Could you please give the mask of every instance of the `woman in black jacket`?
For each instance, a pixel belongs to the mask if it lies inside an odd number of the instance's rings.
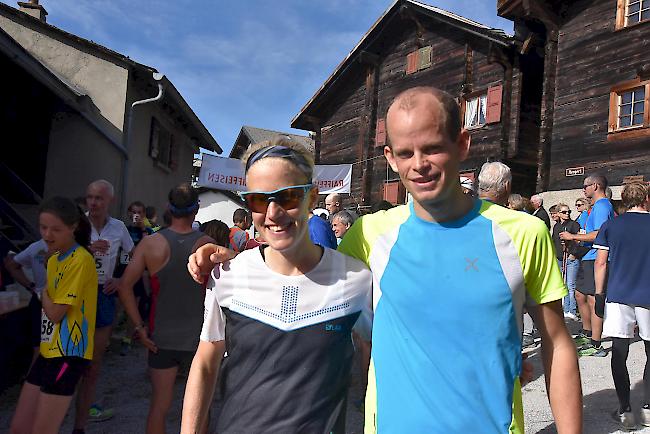
[[[557,210],[559,219],[553,228],[552,237],[555,245],[556,253],[560,267],[562,270],[568,290],[568,294],[563,301],[564,316],[574,320],[578,319],[576,313],[577,307],[575,299],[575,292],[577,276],[579,268],[581,255],[581,249],[579,243],[574,241],[564,241],[559,239],[559,234],[564,231],[574,234],[578,233],[580,229],[580,225],[575,221],[570,218],[570,210],[567,204],[561,203],[557,205]],[[564,263],[564,255],[566,251],[566,263]]]

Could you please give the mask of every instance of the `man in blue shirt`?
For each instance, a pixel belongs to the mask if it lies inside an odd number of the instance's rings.
[[[648,187],[640,183],[626,185],[622,193],[623,206],[629,211],[619,217],[602,225],[592,247],[598,250],[595,263],[596,305],[596,313],[605,316],[603,334],[612,338],[612,357],[611,364],[612,374],[619,402],[619,408],[615,416],[626,429],[634,429],[636,425],[630,405],[630,381],[626,363],[631,339],[634,335],[635,324],[638,325],[640,337],[644,340],[646,355],[650,355],[650,296],[648,282],[650,278],[650,223]],[[647,359],[644,374],[644,404],[641,410],[641,423],[646,426],[650,426],[650,365]],[[605,287],[607,287],[606,301],[605,305]]]
[[[578,307],[582,320],[582,329],[576,338],[580,356],[588,356],[605,357],[606,353],[601,345],[601,339],[603,322],[601,318],[596,315],[594,309],[595,301],[594,262],[596,258],[596,251],[591,244],[598,234],[600,228],[605,222],[614,218],[614,210],[605,193],[608,185],[607,179],[603,176],[594,174],[585,178],[583,185],[583,191],[586,198],[591,200],[593,206],[585,224],[585,234],[572,234],[568,232],[563,232],[559,234],[561,240],[583,242],[585,246],[590,247],[589,252],[582,258],[583,278],[579,279],[575,294]]]

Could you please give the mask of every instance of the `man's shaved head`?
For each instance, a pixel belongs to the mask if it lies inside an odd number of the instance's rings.
[[[460,113],[460,107],[454,98],[446,92],[429,86],[419,86],[404,91],[397,95],[389,107],[386,117],[388,117],[397,110],[410,111],[416,108],[430,103],[432,96],[437,104],[437,118],[444,127],[444,129],[451,141],[455,141],[460,133],[462,124]],[[389,145],[390,147],[390,131],[388,131]]]

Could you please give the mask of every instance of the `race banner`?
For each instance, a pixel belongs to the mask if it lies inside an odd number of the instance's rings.
[[[197,185],[214,189],[233,191],[246,191],[244,168],[241,160],[221,157],[203,154],[201,167]],[[316,165],[314,173],[314,183],[318,188],[320,194],[341,193],[350,193],[350,189],[352,168],[352,164],[341,164],[339,165]]]
[[[351,164],[342,164],[338,165],[316,165],[314,172],[314,183],[318,188],[320,194],[341,193],[350,193],[352,166]]]

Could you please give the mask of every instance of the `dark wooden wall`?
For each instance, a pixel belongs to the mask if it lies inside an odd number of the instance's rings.
[[[610,184],[621,184],[625,175],[644,175],[647,181],[650,177],[650,136],[638,138],[623,138],[621,134],[608,134],[609,97],[611,88],[617,84],[637,78],[637,67],[650,64],[650,21],[615,31],[617,0],[582,0],[572,4],[564,14],[565,18],[560,27],[557,65],[557,84],[555,98],[555,111],[551,153],[550,190],[581,188],[583,177],[565,177],[565,168],[584,167],[586,173],[599,172],[608,177]]]
[[[382,199],[382,184],[388,179],[397,179],[397,175],[388,170],[383,154],[383,147],[374,147],[375,129],[377,118],[383,118],[390,103],[400,91],[416,85],[431,85],[444,90],[459,98],[463,91],[486,91],[489,86],[505,83],[505,68],[501,64],[488,61],[490,46],[488,41],[452,26],[438,22],[428,17],[418,17],[423,27],[418,46],[417,25],[407,16],[396,15],[388,20],[381,35],[367,50],[378,55],[378,62],[352,64],[345,73],[339,83],[332,85],[317,115],[321,120],[320,164],[353,163],[352,197],[348,203],[366,206]],[[461,167],[465,170],[478,170],[487,159],[499,159],[504,156],[509,132],[503,128],[510,113],[499,122],[471,130],[472,142],[470,157]],[[406,74],[406,56],[423,45],[432,45],[432,66],[412,74]],[[369,172],[364,181],[362,169],[364,164]],[[466,62],[468,50],[472,53],[470,66]],[[509,98],[504,94],[503,101],[507,110]],[[362,200],[366,181],[366,201]]]

